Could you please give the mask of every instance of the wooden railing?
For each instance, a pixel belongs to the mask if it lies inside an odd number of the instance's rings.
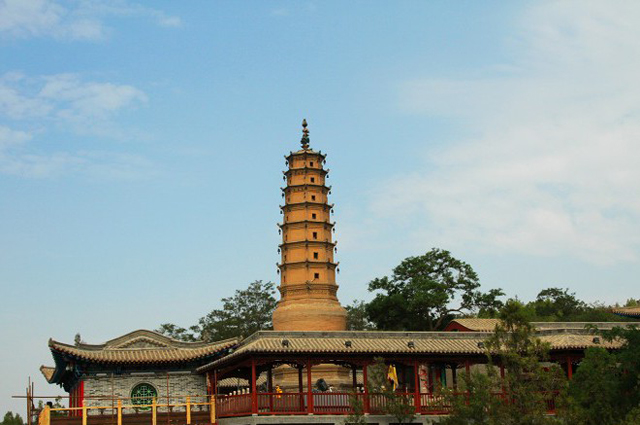
[[[86,405],[81,407],[57,408],[45,407],[39,416],[38,425],[173,425],[215,423],[217,418],[255,415],[299,415],[303,414],[332,415],[347,415],[353,413],[354,400],[363,407],[365,413],[382,414],[388,406],[390,399],[389,394],[333,392],[313,392],[311,401],[307,392],[267,393],[229,395],[172,397],[164,403],[160,403],[154,398],[150,404],[135,404],[132,399],[123,399],[113,400],[113,405]],[[427,415],[448,415],[452,408],[449,397],[435,394],[423,393],[418,396],[414,393],[395,393],[395,396],[403,398],[406,405],[415,407],[416,413]],[[549,393],[543,398],[548,413],[554,413],[556,393]],[[453,393],[453,397],[469,397],[468,392]],[[64,412],[79,412],[81,415],[63,415]],[[499,392],[494,395],[504,400],[504,394]]]
[[[138,423],[144,423],[154,425],[158,425],[158,417],[162,416],[163,422],[170,423],[172,415],[179,423],[190,425],[194,423],[216,423],[216,407],[215,398],[210,396],[185,396],[183,402],[173,402],[169,399],[164,403],[158,403],[156,398],[153,398],[151,404],[135,403],[135,399],[118,399],[111,405],[85,405],[81,407],[53,407],[45,406],[38,418],[38,425],[92,425],[115,424],[120,425]],[[77,412],[81,412],[80,416],[73,414]],[[60,413],[69,413],[61,416]],[[199,399],[204,401],[194,401]]]

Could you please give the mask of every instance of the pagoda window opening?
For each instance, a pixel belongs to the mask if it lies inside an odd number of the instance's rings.
[[[314,183],[315,181],[315,177],[311,177],[310,179],[311,183]]]
[[[320,276],[319,273],[314,273],[314,279],[319,279]]]
[[[311,195],[312,202],[313,201],[315,201],[316,200],[316,196],[315,195]]]
[[[314,252],[313,254],[313,258],[315,259],[319,259],[319,254],[318,252]]]
[[[316,213],[312,213],[312,219],[316,219],[317,218],[317,214]]]
[[[312,160],[310,163],[310,167],[313,167],[314,166],[314,162]]]
[[[318,236],[317,232],[313,232],[312,237],[313,235],[313,239],[317,239],[318,237]]]

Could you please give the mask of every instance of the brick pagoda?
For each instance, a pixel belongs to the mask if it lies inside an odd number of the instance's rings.
[[[323,168],[326,156],[320,152],[312,150],[309,145],[309,132],[306,121],[303,119],[303,136],[301,140],[302,149],[291,153],[286,157],[288,168],[284,173],[287,184],[282,190],[285,202],[281,209],[284,216],[283,223],[279,224],[283,238],[280,246],[281,262],[278,266],[281,278],[280,290],[281,298],[273,315],[273,326],[276,331],[340,331],[346,329],[346,311],[340,304],[337,297],[336,271],[338,264],[334,260],[335,242],[331,239],[335,224],[331,222],[331,213],[333,206],[328,203],[328,198],[331,188],[324,183],[329,171]]]

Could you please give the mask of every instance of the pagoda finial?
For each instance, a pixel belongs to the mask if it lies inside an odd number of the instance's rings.
[[[309,149],[309,131],[307,128],[307,124],[306,119],[303,119],[302,123],[303,131],[302,129],[303,136],[301,140],[301,144],[303,149],[305,150]]]

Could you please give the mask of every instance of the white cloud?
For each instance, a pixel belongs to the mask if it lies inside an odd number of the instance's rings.
[[[179,27],[183,23],[179,17],[167,15],[162,11],[121,0],[80,0],[64,2],[56,0],[1,0],[0,5],[0,34],[4,33],[14,37],[38,37],[51,36],[56,38],[67,39],[97,40],[105,38],[110,30],[104,21],[111,17],[148,17],[154,20],[158,25],[166,27]]]
[[[66,119],[77,120],[92,120],[96,118],[104,118],[121,109],[138,103],[147,101],[147,96],[140,90],[132,86],[98,82],[83,82],[77,75],[69,74],[61,74],[45,77],[45,83],[38,95],[39,98],[53,101],[60,105],[57,111],[58,116]]]
[[[50,137],[53,132],[62,132],[68,139],[78,135],[99,136],[108,140],[121,137],[127,131],[114,123],[117,114],[148,101],[145,93],[133,86],[108,82],[85,81],[75,74],[61,74],[49,76],[30,77],[17,73],[8,73],[0,77],[0,173],[30,177],[48,177],[66,173],[80,173],[100,178],[124,178],[145,176],[153,173],[152,164],[142,157],[105,151],[101,149],[92,150],[87,147],[81,150],[66,148],[61,141],[56,147]],[[49,147],[45,149],[39,146],[44,140]],[[29,131],[15,130],[20,126],[27,127]],[[87,141],[88,146],[96,143]],[[3,125],[3,121],[12,126]]]
[[[131,107],[146,102],[147,98],[146,94],[138,88],[128,85],[106,82],[84,81],[77,74],[60,74],[38,77],[28,77],[15,73],[10,73],[0,77],[0,117],[4,115],[9,118],[15,120],[34,118],[47,118],[53,120],[63,120],[81,124],[95,125],[97,120],[107,120],[122,109]]]
[[[0,156],[3,151],[13,146],[20,145],[30,140],[32,136],[26,132],[13,130],[8,127],[0,125]]]
[[[490,78],[465,80],[425,78],[403,83],[400,88],[401,106],[412,113],[456,117],[476,137],[432,154],[424,172],[401,176],[387,183],[382,202],[373,204],[374,211],[383,216],[421,219],[423,224],[415,239],[445,242],[446,246],[473,245],[487,250],[552,255],[565,254],[593,262],[639,261],[640,255],[640,89],[637,78],[640,73],[640,60],[636,44],[640,37],[640,3],[547,2],[534,4],[524,15],[520,24],[522,31],[513,46],[515,62],[500,68],[508,70]]]

